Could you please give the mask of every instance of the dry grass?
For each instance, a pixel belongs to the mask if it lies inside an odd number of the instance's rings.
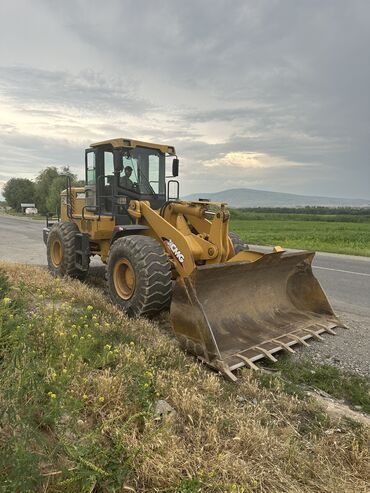
[[[0,481],[4,491],[77,492],[225,492],[366,492],[369,484],[369,430],[352,422],[333,422],[314,400],[303,400],[285,393],[277,379],[273,388],[263,388],[257,375],[244,369],[237,384],[229,383],[181,352],[171,334],[162,328],[167,324],[166,316],[161,321],[130,320],[107,301],[101,291],[71,280],[58,282],[45,271],[33,267],[2,263],[0,267],[6,271],[13,287],[7,296],[13,301],[3,304],[1,317],[0,364],[3,377],[0,386]],[[165,418],[155,416],[154,409],[157,399],[165,399],[177,412]]]

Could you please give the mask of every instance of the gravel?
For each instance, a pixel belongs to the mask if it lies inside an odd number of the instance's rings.
[[[353,314],[350,317],[344,313],[337,310],[338,317],[350,328],[346,329],[341,328],[335,329],[336,337],[327,333],[321,334],[325,341],[320,341],[312,340],[308,341],[310,347],[296,345],[294,348],[297,352],[291,357],[298,360],[308,359],[317,364],[329,364],[350,372],[366,377],[370,378],[370,340],[369,323],[368,318]]]

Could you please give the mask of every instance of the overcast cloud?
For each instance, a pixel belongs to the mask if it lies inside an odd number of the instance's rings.
[[[369,1],[325,0],[271,0],[261,1],[233,0],[164,1],[122,0],[63,0],[2,0],[0,7],[0,184],[13,176],[33,178],[46,165],[68,165],[82,177],[83,151],[91,142],[121,136],[175,145],[180,158],[182,194],[245,187],[307,194],[365,198],[370,198],[370,110],[369,99],[370,77],[369,49],[370,43],[370,5]]]

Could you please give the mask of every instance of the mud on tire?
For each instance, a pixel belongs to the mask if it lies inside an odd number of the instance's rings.
[[[113,302],[118,305],[130,316],[151,315],[169,307],[172,294],[172,285],[170,263],[164,249],[155,239],[141,235],[134,235],[117,239],[112,246],[109,255],[107,266],[107,278],[110,295]]]
[[[53,275],[57,277],[61,277],[68,276],[82,280],[86,278],[88,271],[82,271],[76,268],[75,236],[79,231],[76,225],[70,222],[61,222],[54,225],[49,232],[47,243],[47,256],[48,266]]]
[[[247,244],[241,238],[237,233],[233,232],[229,232],[229,236],[232,242],[234,248],[235,254],[236,254],[242,251],[249,250],[249,248]]]

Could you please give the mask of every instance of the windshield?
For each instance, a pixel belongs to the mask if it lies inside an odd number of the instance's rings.
[[[120,177],[120,187],[131,190],[137,193],[148,195],[165,194],[165,157],[163,153],[156,149],[138,148],[122,151],[122,162],[123,168]]]

